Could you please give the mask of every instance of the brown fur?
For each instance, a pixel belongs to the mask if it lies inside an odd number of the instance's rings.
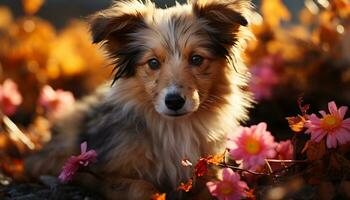
[[[109,56],[115,61],[116,69],[113,87],[104,86],[94,95],[79,102],[74,110],[62,118],[53,129],[60,133],[45,148],[39,156],[33,157],[27,161],[30,173],[36,176],[45,173],[57,174],[61,168],[65,157],[78,153],[79,142],[87,141],[89,149],[95,149],[98,153],[98,163],[92,166],[93,170],[107,179],[103,183],[91,177],[84,176],[78,179],[86,185],[100,191],[109,199],[149,199],[154,192],[174,192],[179,183],[188,179],[191,174],[191,169],[181,166],[181,159],[188,158],[195,163],[201,156],[220,153],[224,150],[226,135],[241,121],[247,119],[246,108],[251,105],[250,95],[243,90],[249,77],[240,55],[250,34],[246,27],[251,7],[248,0],[195,0],[183,5],[179,5],[164,10],[155,8],[154,4],[148,2],[144,4],[134,0],[129,0],[116,3],[110,8],[91,17],[91,29],[95,43],[103,42]],[[171,116],[164,104],[165,93],[176,89],[187,101],[178,117]],[[189,60],[194,54],[204,57],[203,63],[199,66],[190,65]],[[150,69],[147,62],[153,58],[159,59],[160,65],[158,70]],[[175,194],[176,198],[180,198],[179,194]]]

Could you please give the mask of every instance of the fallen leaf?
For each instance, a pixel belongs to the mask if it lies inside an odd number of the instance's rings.
[[[250,200],[256,200],[256,196],[254,194],[254,189],[250,189],[246,191],[245,194],[245,198],[243,199]]]
[[[303,116],[299,115],[295,117],[286,117],[287,120],[290,128],[295,132],[300,132],[304,130],[304,128],[306,120]]]
[[[152,196],[152,200],[166,200],[166,193],[162,193],[162,194],[157,193]]]
[[[187,183],[182,183],[181,181],[179,188],[178,186],[177,190],[185,190],[183,191],[188,192],[192,189],[193,185],[193,180],[191,179],[189,179]]]
[[[224,161],[225,153],[225,152],[222,154],[221,154],[213,156],[208,157],[207,163],[209,164],[218,165]]]
[[[202,176],[208,172],[207,166],[208,160],[207,158],[201,158],[195,166],[194,169],[194,173],[197,177],[201,177]]]

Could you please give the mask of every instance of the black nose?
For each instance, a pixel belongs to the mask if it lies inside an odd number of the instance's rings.
[[[185,103],[185,99],[183,98],[178,94],[170,94],[166,95],[165,99],[165,103],[168,109],[175,111],[176,111],[182,108]]]

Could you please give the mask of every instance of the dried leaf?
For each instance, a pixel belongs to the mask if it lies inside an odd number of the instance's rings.
[[[40,8],[43,5],[44,1],[45,0],[22,0],[23,7],[26,14],[31,15],[35,14]]]
[[[301,112],[304,117],[307,115],[307,111],[309,110],[310,106],[310,104],[307,104],[303,105],[303,97],[299,97],[297,103],[298,101],[298,105]]]
[[[299,132],[303,131],[306,120],[303,116],[299,115],[295,117],[286,117],[287,120],[290,128],[295,132]]]
[[[207,158],[201,158],[195,166],[194,169],[194,173],[197,177],[201,177],[202,176],[208,172],[207,166],[208,160]]]
[[[263,17],[265,21],[270,27],[275,28],[279,26],[281,21],[283,20],[285,21],[289,21],[291,18],[291,16],[287,8],[283,3],[281,0],[263,0],[261,9]]]
[[[186,183],[180,183],[180,186],[176,189],[179,190],[185,190],[183,191],[188,192],[192,189],[193,185],[193,181],[192,179],[188,179],[190,180]]]
[[[243,199],[248,200],[256,200],[256,196],[254,194],[254,189],[250,189],[246,191],[245,194],[245,198]]]
[[[217,155],[214,156],[211,156],[206,159],[208,159],[207,162],[209,164],[218,165],[224,161],[225,153]]]
[[[326,153],[326,146],[324,138],[321,142],[317,143],[312,141],[309,141],[308,147],[306,152],[307,158],[308,160],[313,161],[322,159],[323,157]]]
[[[162,193],[162,194],[157,193],[152,196],[152,200],[166,200],[166,193]]]

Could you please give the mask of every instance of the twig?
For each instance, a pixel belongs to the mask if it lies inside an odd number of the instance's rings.
[[[34,150],[35,148],[35,144],[22,132],[12,120],[2,113],[0,111],[0,116],[2,120],[1,125],[5,131],[6,132],[8,133],[10,138],[15,141],[19,141],[18,140],[25,144],[29,149]]]
[[[272,168],[268,160],[266,158],[265,161],[267,168],[268,166],[269,173],[270,175],[274,173]]]
[[[217,166],[230,168],[237,171],[249,172],[248,173],[256,175],[265,175],[267,174],[263,173],[252,171],[245,169],[244,169],[230,165],[226,164],[217,164],[219,165]]]
[[[270,162],[275,163],[307,163],[311,161],[306,160],[286,160],[270,159],[265,159],[266,161],[270,163]]]

